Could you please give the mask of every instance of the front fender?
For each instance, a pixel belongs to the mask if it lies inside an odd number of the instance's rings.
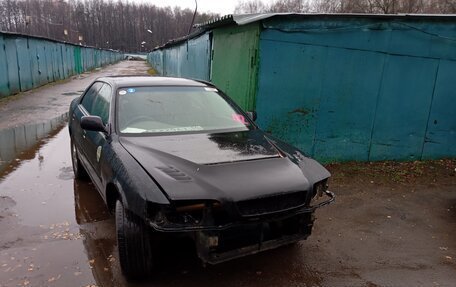
[[[112,146],[112,151],[105,156],[110,157],[110,164],[113,170],[113,183],[116,187],[119,194],[126,209],[139,216],[144,217],[146,210],[147,202],[152,202],[158,204],[169,204],[169,201],[163,193],[160,188],[131,155],[121,146],[119,142],[113,139]]]

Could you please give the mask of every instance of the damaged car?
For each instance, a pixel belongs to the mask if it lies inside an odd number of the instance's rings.
[[[159,263],[157,252],[161,242],[170,236],[185,236],[194,240],[198,257],[205,263],[215,264],[306,239],[312,232],[315,210],[334,201],[334,194],[328,190],[329,172],[316,161],[307,157],[298,149],[264,132],[255,123],[256,113],[242,111],[232,100],[212,84],[201,81],[177,78],[136,76],[99,78],[78,98],[71,103],[69,114],[69,128],[73,169],[76,178],[90,178],[115,218],[119,257],[122,272],[129,280],[151,276]]]

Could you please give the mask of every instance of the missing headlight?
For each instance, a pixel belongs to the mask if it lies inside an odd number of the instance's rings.
[[[318,182],[314,184],[313,195],[313,197],[318,196],[318,197],[322,197],[324,193],[328,190],[328,181],[326,178],[325,180]]]
[[[208,224],[208,221],[213,222],[212,216],[213,212],[221,207],[219,202],[213,201],[195,201],[175,201],[171,210],[167,214],[168,221],[176,224],[195,225],[201,224],[203,222]]]

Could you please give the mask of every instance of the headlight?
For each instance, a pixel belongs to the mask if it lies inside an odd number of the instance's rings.
[[[213,212],[220,208],[221,206],[219,202],[215,201],[176,201],[173,205],[172,209],[166,214],[168,221],[177,224],[196,225],[200,224],[200,223],[209,219],[208,217],[212,217]]]

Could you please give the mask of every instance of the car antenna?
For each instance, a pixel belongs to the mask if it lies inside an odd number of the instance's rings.
[[[192,20],[191,24],[188,31],[188,35],[190,35],[191,30],[194,24],[195,18],[197,13],[198,3],[197,5],[197,0],[195,0],[195,9]]]

